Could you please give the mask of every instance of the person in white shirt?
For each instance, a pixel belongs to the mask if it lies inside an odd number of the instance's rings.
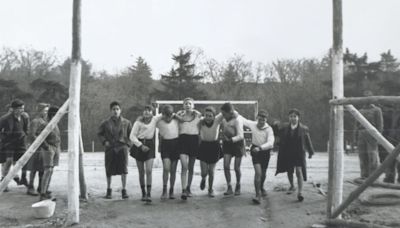
[[[191,98],[185,98],[183,102],[183,106],[184,110],[178,112],[176,116],[179,120],[179,137],[180,159],[182,167],[181,175],[182,191],[181,199],[186,200],[187,198],[192,196],[191,189],[191,183],[193,178],[194,168],[195,162],[198,155],[199,139],[199,126],[201,118],[201,115],[198,111],[194,110],[194,100]],[[186,174],[189,170],[189,175]]]
[[[260,204],[261,200],[261,196],[266,196],[266,191],[264,187],[264,183],[266,178],[266,173],[268,166],[270,158],[270,152],[274,145],[274,133],[272,127],[267,123],[268,113],[264,110],[260,110],[257,115],[257,121],[252,121],[247,119],[243,117],[243,122],[244,126],[250,128],[252,135],[252,145],[250,150],[251,152],[252,160],[255,172],[254,181],[255,191],[256,195],[253,199],[254,204]]]
[[[222,121],[222,115],[220,114],[216,116],[216,112],[215,107],[209,106],[205,108],[204,117],[200,124],[200,138],[201,142],[200,144],[198,158],[201,162],[201,173],[202,181],[201,179],[200,189],[203,190],[205,189],[207,174],[209,178],[208,181],[209,186],[208,191],[208,197],[214,197],[213,186],[214,174],[215,166],[218,161],[222,156],[222,149],[219,140],[219,133],[220,125]]]
[[[163,163],[163,190],[161,198],[164,201],[167,197],[167,191],[168,177],[170,182],[169,197],[171,199],[175,199],[174,192],[174,186],[176,177],[176,173],[177,165],[180,155],[179,156],[178,143],[179,131],[178,120],[174,118],[173,108],[171,105],[167,105],[162,108],[162,118],[157,124],[157,128],[159,129],[160,139],[160,150],[161,156]]]
[[[151,195],[152,173],[153,162],[155,157],[155,151],[154,149],[155,145],[154,138],[156,126],[157,122],[161,119],[161,115],[153,116],[153,108],[150,104],[144,107],[143,115],[136,120],[134,124],[131,132],[129,137],[133,144],[130,155],[135,158],[137,165],[139,173],[139,180],[142,192],[142,201],[151,202]],[[145,180],[145,173],[146,175],[146,183]]]
[[[224,167],[224,171],[227,184],[227,191],[223,194],[227,196],[233,195],[233,192],[231,182],[230,166],[232,157],[235,157],[234,167],[236,176],[236,180],[235,195],[240,195],[240,186],[241,172],[240,168],[242,156],[243,156],[245,152],[244,147],[244,135],[242,118],[239,117],[231,103],[226,103],[221,106],[221,112],[224,118],[223,118],[222,122],[224,138],[223,141]]]

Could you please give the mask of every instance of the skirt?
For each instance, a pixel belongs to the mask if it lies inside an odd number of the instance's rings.
[[[181,134],[179,137],[179,148],[180,154],[186,154],[190,156],[191,157],[196,157],[198,156],[199,140],[199,136],[197,135],[193,135]]]
[[[51,167],[58,166],[59,162],[60,153],[60,149],[56,146],[52,145],[50,145],[49,144],[48,149],[45,149],[41,150],[41,155],[43,163],[43,167]]]
[[[144,145],[150,148],[150,150],[146,152],[142,151],[142,149],[141,148],[134,145],[132,146],[130,151],[130,155],[138,161],[142,162],[146,161],[150,159],[154,159],[155,157],[155,144],[153,139],[139,139],[143,144]]]
[[[108,176],[117,175],[128,174],[128,153],[129,147],[125,145],[122,145],[118,146],[113,146],[105,149],[105,163],[106,175]]]
[[[38,150],[32,155],[27,164],[27,170],[35,172],[36,171],[40,172],[44,171],[43,161],[42,156],[42,152],[40,151],[44,150],[42,148],[38,148]]]
[[[224,141],[223,144],[223,152],[224,156],[225,154],[230,155],[236,157],[242,157],[244,153],[245,148],[244,147],[244,141],[243,140],[236,142],[232,142]]]
[[[173,161],[178,160],[180,156],[178,145],[179,145],[179,139],[177,138],[175,139],[167,139],[169,140],[164,139],[160,141],[160,148],[161,158],[164,159],[168,158],[169,159]]]
[[[222,156],[222,149],[220,143],[217,141],[210,142],[204,141],[200,142],[198,158],[201,161],[205,162],[208,164],[215,164]]]

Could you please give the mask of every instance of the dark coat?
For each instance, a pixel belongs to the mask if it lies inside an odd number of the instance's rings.
[[[13,131],[14,129],[14,117],[13,113],[9,113],[4,116],[0,118],[0,128],[2,143],[3,148],[6,149],[17,147],[16,149],[26,149],[27,139],[28,134],[29,130],[29,117],[27,113],[23,113],[21,116],[22,126],[22,132],[20,132],[20,135],[16,138]]]
[[[120,120],[120,124],[117,126],[115,121],[111,117],[102,122],[99,128],[98,135],[99,138],[103,145],[107,140],[111,145],[112,146],[117,146],[122,144],[126,144],[127,146],[131,147],[132,144],[129,138],[132,128],[132,123],[128,120],[124,118],[121,115]]]
[[[306,182],[307,178],[306,165],[306,152],[307,150],[310,156],[314,155],[314,150],[309,133],[308,127],[300,123],[297,129],[297,135],[295,136],[299,141],[299,147],[301,148],[296,148],[296,152],[290,149],[292,145],[289,145],[290,135],[290,124],[286,123],[281,127],[275,129],[277,130],[276,134],[278,138],[279,151],[278,155],[276,175],[279,173],[289,172],[293,172],[295,166],[301,166],[303,173],[303,178]]]

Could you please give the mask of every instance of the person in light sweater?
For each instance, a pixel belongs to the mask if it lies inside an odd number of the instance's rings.
[[[180,156],[178,148],[179,128],[179,124],[178,120],[174,118],[173,108],[171,105],[167,105],[162,108],[162,118],[156,125],[159,130],[160,138],[160,148],[161,156],[163,163],[163,190],[161,198],[164,201],[167,197],[167,191],[168,177],[170,182],[169,197],[171,199],[175,199],[174,192],[174,187],[176,175],[177,164]]]
[[[155,157],[155,145],[154,138],[156,126],[157,122],[161,119],[161,115],[153,116],[153,107],[151,105],[147,105],[144,109],[143,113],[135,122],[129,137],[133,144],[130,155],[135,158],[137,165],[139,173],[139,180],[142,192],[142,201],[145,201],[149,203],[152,202],[151,197],[152,173],[153,162]],[[146,175],[146,181],[144,180]]]
[[[222,121],[223,133],[224,137],[223,142],[224,166],[224,171],[227,184],[227,191],[223,194],[227,196],[235,194],[236,195],[240,195],[240,186],[241,172],[240,168],[242,156],[243,156],[245,152],[244,147],[244,140],[243,121],[235,111],[234,106],[230,103],[226,103],[221,106],[221,112],[224,117]],[[236,176],[236,182],[235,193],[233,193],[231,182],[230,166],[232,157],[235,157],[234,167]]]
[[[180,159],[182,167],[181,175],[182,191],[181,199],[186,200],[187,198],[192,196],[191,189],[191,183],[193,178],[194,168],[195,162],[198,155],[199,139],[199,127],[201,119],[201,115],[198,111],[194,110],[194,100],[191,98],[185,98],[183,102],[183,110],[177,112],[176,116],[179,120],[179,137]],[[188,170],[189,174],[187,175]]]
[[[214,197],[213,187],[214,173],[215,168],[216,164],[222,155],[222,149],[220,143],[218,139],[220,127],[223,118],[221,114],[216,115],[216,111],[214,107],[209,106],[205,108],[204,117],[200,124],[200,138],[201,142],[200,144],[198,158],[201,162],[201,178],[202,176],[200,187],[201,191],[205,189],[207,174],[208,176],[208,182],[209,186],[208,191],[208,197]]]
[[[268,113],[264,110],[260,110],[257,115],[257,121],[252,121],[242,117],[244,126],[250,128],[252,135],[252,145],[250,150],[251,152],[252,160],[255,172],[254,180],[255,192],[256,194],[252,201],[256,204],[260,204],[261,200],[261,196],[266,196],[266,191],[264,187],[264,183],[266,178],[266,174],[270,158],[270,152],[274,145],[274,133],[272,127],[267,123]]]

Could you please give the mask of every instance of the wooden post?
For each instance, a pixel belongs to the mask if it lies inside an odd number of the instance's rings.
[[[82,137],[82,133],[80,131],[80,144],[79,163],[79,178],[80,194],[80,198],[86,200],[88,199],[87,189],[86,184],[84,172],[83,158],[84,154],[84,149]]]
[[[328,153],[329,157],[329,162],[328,177],[332,176],[335,170],[334,169],[334,142],[333,144],[335,131],[334,124],[335,126],[334,111],[334,107],[330,106],[330,112],[329,119],[330,117],[329,130]],[[333,189],[334,185],[333,178],[328,178],[328,193],[327,210],[328,218],[329,218],[331,214],[333,209],[332,206],[332,201],[328,199],[332,199],[332,193],[329,189]]]
[[[72,41],[72,52],[70,78],[70,86],[69,90],[70,104],[68,119],[68,216],[67,223],[72,225],[79,223],[79,161],[80,139],[80,97],[81,75],[81,61],[80,63],[81,54],[80,45],[81,47],[80,30],[81,20],[80,16],[81,12],[81,0],[73,0]]]
[[[335,218],[338,216],[346,209],[349,204],[353,201],[369,186],[381,175],[392,162],[400,153],[400,143],[393,151],[391,154],[389,154],[379,167],[357,188],[352,192],[350,194],[346,200],[340,205],[337,208],[332,214],[331,218]]]
[[[386,105],[400,104],[400,96],[371,96],[367,97],[354,97],[337,99],[333,99],[329,101],[330,105],[344,105],[351,104],[356,105],[375,104],[388,104]]]
[[[330,217],[330,212],[340,204],[342,200],[343,182],[343,165],[344,147],[343,141],[344,137],[343,124],[343,106],[335,106],[333,109],[333,115],[334,121],[333,126],[334,130],[332,138],[332,150],[328,153],[332,153],[329,158],[333,160],[328,163],[330,164],[329,171],[329,176],[331,185],[328,191],[328,205],[327,216]],[[343,53],[342,42],[343,44],[342,35],[342,0],[333,0],[333,36],[332,57],[332,90],[334,99],[338,99],[343,98],[344,93],[343,84]]]
[[[51,132],[67,111],[69,104],[69,100],[67,100],[52,119],[46,126],[44,129],[30,146],[28,149],[24,154],[16,163],[3,180],[0,185],[0,195],[2,194],[4,189],[6,188],[8,184],[12,179],[22,168],[28,161],[31,157],[37,150],[46,138],[50,132]]]

